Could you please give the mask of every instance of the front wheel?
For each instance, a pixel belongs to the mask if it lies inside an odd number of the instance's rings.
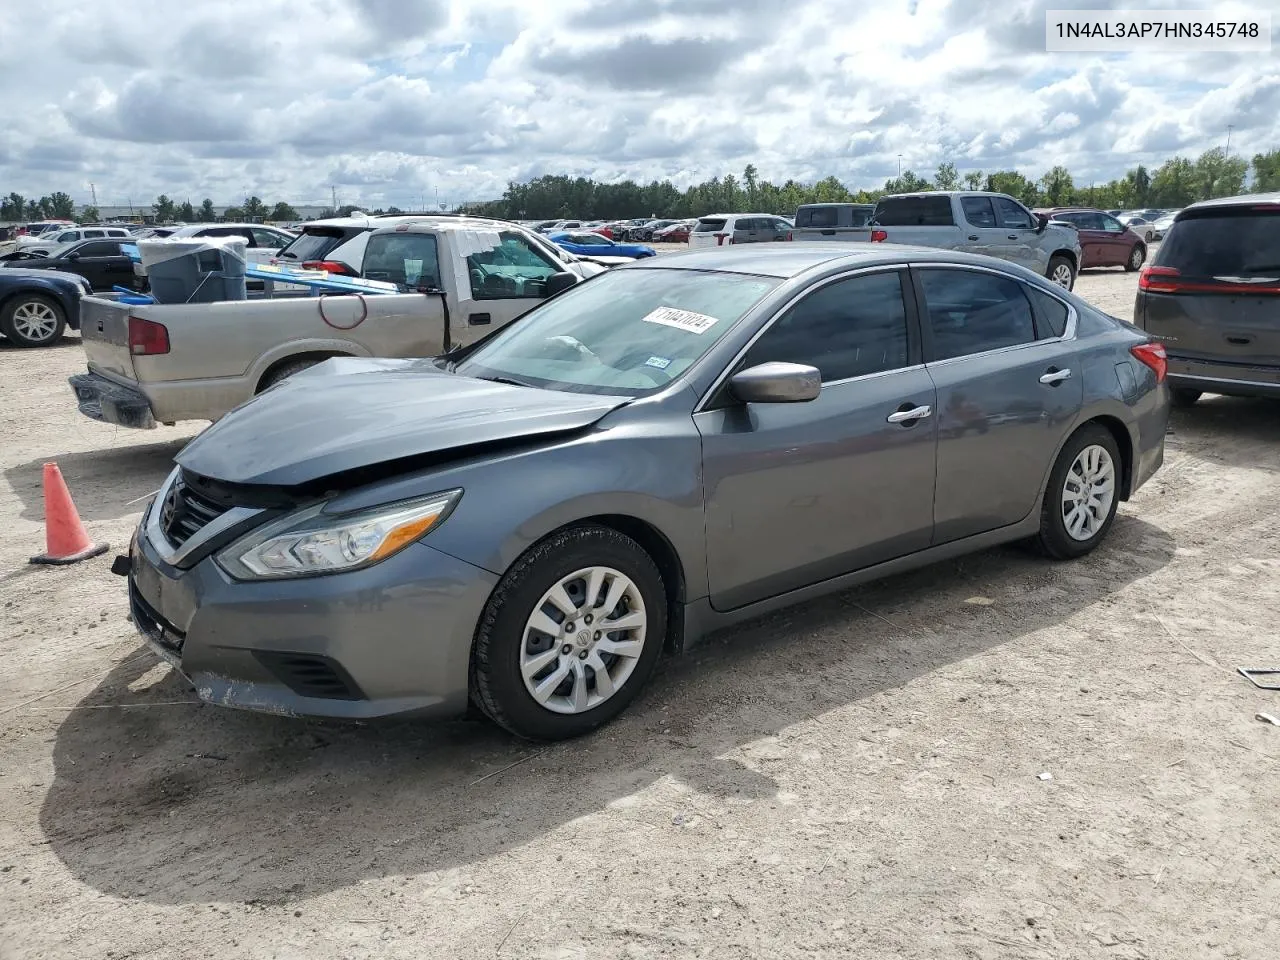
[[[18,346],[27,347],[42,347],[51,345],[61,339],[67,322],[61,306],[51,299],[35,294],[24,294],[13,298],[0,313],[0,333]]]
[[[1145,247],[1140,244],[1136,244],[1133,248],[1125,266],[1126,272],[1133,272],[1139,270],[1145,261],[1146,253]]]
[[[583,735],[619,715],[639,693],[654,670],[665,639],[667,608],[662,576],[653,560],[634,540],[608,527],[584,526],[561,531],[531,549],[514,564],[495,589],[478,624],[472,655],[471,677],[472,695],[485,714],[510,732],[527,739],[549,741]]]
[[[1055,255],[1050,260],[1046,276],[1054,283],[1067,290],[1071,290],[1074,284],[1075,274],[1075,269],[1070,259],[1061,255]]]
[[[1042,505],[1041,528],[1036,541],[1043,552],[1057,560],[1074,559],[1092,551],[1106,535],[1113,521],[1118,504],[1122,462],[1115,439],[1109,431],[1099,425],[1091,424],[1081,428],[1067,442],[1054,465]]]

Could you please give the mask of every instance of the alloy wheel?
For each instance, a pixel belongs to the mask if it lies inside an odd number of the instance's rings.
[[[1136,270],[1140,269],[1145,259],[1145,255],[1143,247],[1135,246],[1131,252],[1130,263],[1132,269]]]
[[[571,572],[546,591],[527,620],[520,650],[520,669],[526,689],[538,704],[556,713],[577,714],[590,710],[619,692],[634,671],[644,648],[647,624],[644,601],[637,585],[629,577],[610,567],[594,566]]]
[[[1069,265],[1063,263],[1056,267],[1053,272],[1051,278],[1052,282],[1068,290],[1071,288],[1072,276],[1072,272]]]
[[[1102,445],[1092,444],[1080,450],[1067,473],[1063,487],[1061,504],[1064,527],[1068,535],[1076,541],[1088,541],[1098,534],[1109,517],[1115,494],[1115,466],[1110,454]]]
[[[50,339],[57,330],[58,318],[53,308],[48,304],[38,301],[28,301],[17,306],[12,315],[12,323],[16,331],[23,337],[32,342],[40,343]]]

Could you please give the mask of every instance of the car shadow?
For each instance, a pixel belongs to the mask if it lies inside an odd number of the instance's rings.
[[[670,777],[700,794],[739,801],[775,797],[778,784],[730,755],[739,747],[1061,622],[1166,565],[1175,547],[1168,533],[1132,516],[1119,516],[1106,547],[1071,565],[1054,564],[1013,547],[983,552],[845,592],[732,629],[663,664],[648,691],[617,722],[579,741],[546,746],[520,743],[486,722],[333,724],[235,712],[195,703],[186,681],[139,649],[71,710],[58,729],[53,754],[54,774],[40,814],[44,840],[77,879],[107,895],[171,904],[213,901],[282,904],[386,875],[405,876],[476,863],[562,827],[572,820],[609,808],[619,830],[670,827],[670,810],[656,824],[626,798]],[[964,602],[977,593],[994,601],[987,605]]]
[[[1280,399],[1248,398],[1206,395],[1189,408],[1175,409],[1171,415],[1169,440],[1170,446],[1198,459],[1208,459],[1228,466],[1276,470],[1280,470]]]
[[[143,445],[130,445],[50,455],[5,469],[4,476],[22,504],[19,516],[25,519],[41,520],[44,515],[42,483],[44,462],[57,463],[74,499],[82,519],[91,521],[115,519],[142,510],[140,500],[156,490],[173,467],[173,459],[192,438],[188,434],[176,438]]]
[[[37,353],[43,351],[63,349],[81,346],[82,342],[79,333],[67,330],[59,340],[42,347],[22,347],[0,335],[0,353],[10,352],[15,353],[23,353],[30,352]]]

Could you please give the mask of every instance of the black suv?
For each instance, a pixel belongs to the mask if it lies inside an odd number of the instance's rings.
[[[1133,323],[1164,343],[1168,356],[1168,380],[1174,405],[1191,406],[1204,392],[1229,395],[1280,397],[1280,192],[1203,201],[1181,210],[1151,262],[1141,270]]]

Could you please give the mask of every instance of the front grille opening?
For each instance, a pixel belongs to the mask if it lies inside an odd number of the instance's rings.
[[[173,546],[180,547],[205,526],[226,512],[228,508],[198,494],[183,479],[177,478],[161,506],[161,525],[165,536]]]
[[[295,693],[305,697],[344,700],[363,700],[364,696],[346,671],[335,660],[317,655],[258,651],[254,655],[277,679]]]
[[[181,654],[185,640],[185,633],[163,618],[158,611],[145,601],[131,581],[129,589],[129,595],[131,610],[135,623],[149,639],[172,652]]]

